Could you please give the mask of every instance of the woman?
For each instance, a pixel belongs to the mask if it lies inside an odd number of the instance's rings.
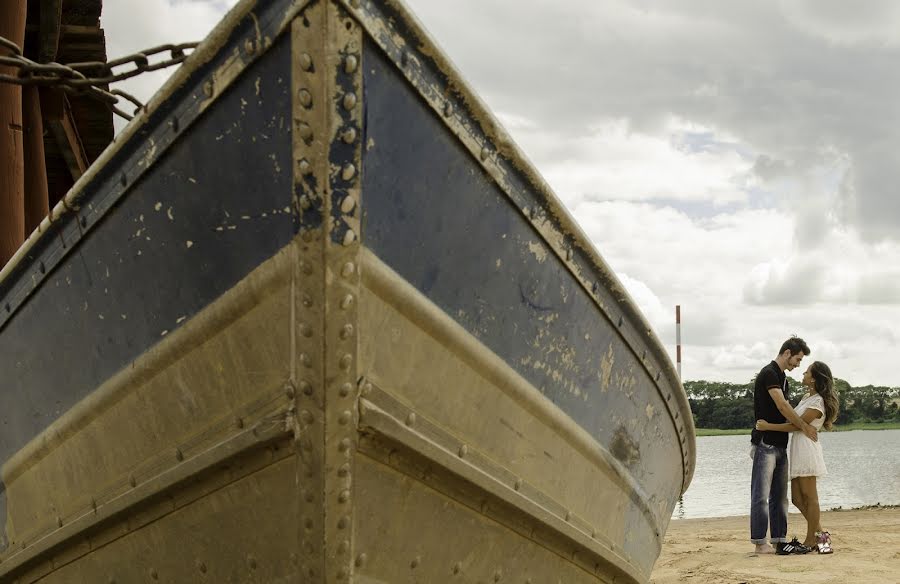
[[[811,440],[790,423],[774,424],[759,419],[756,424],[757,430],[791,432],[789,451],[792,502],[801,512],[807,522],[807,535],[802,545],[809,550],[815,549],[822,554],[832,553],[830,536],[828,532],[821,529],[816,479],[827,474],[820,442]],[[838,414],[839,403],[834,388],[832,373],[826,364],[816,361],[811,364],[804,373],[802,382],[809,392],[794,409],[803,420],[818,430],[823,427],[829,431]]]

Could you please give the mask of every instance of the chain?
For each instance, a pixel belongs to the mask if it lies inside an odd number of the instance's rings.
[[[4,49],[10,54],[0,57],[0,64],[16,70],[19,74],[0,74],[0,83],[9,83],[19,85],[52,86],[71,94],[86,95],[104,102],[114,113],[130,121],[133,117],[116,106],[122,98],[135,105],[135,114],[145,107],[135,96],[118,89],[108,89],[107,85],[145,73],[180,64],[187,56],[184,51],[194,49],[198,43],[169,44],[159,46],[106,62],[89,62],[64,64],[54,63],[38,63],[24,56],[19,46],[0,35],[0,49]],[[167,52],[170,56],[151,63],[151,58]]]

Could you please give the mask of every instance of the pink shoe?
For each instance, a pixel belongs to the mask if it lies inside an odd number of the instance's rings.
[[[817,550],[819,554],[829,554],[833,553],[833,549],[831,543],[830,534],[826,531],[816,533],[817,545]]]

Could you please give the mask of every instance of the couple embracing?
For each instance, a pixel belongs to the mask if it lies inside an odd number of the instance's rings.
[[[821,527],[816,479],[827,474],[821,446],[818,440],[818,429],[830,429],[838,413],[838,401],[831,372],[828,366],[818,361],[812,362],[803,375],[803,386],[808,392],[795,408],[789,404],[786,372],[797,368],[810,351],[803,339],[795,336],[784,342],[777,357],[758,373],[754,388],[754,411],[757,421],[751,436],[751,456],[753,460],[751,484],[751,540],[756,546],[756,553],[804,554],[814,550],[823,553],[832,553],[830,534]],[[806,537],[801,544],[797,539],[787,542],[788,486],[789,476],[792,501],[807,521]],[[766,542],[767,530],[775,547]]]

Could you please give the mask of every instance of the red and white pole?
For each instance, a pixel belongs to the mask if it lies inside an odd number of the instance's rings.
[[[680,305],[676,305],[675,316],[676,314],[676,356],[677,372],[680,380],[681,378],[681,326]]]

